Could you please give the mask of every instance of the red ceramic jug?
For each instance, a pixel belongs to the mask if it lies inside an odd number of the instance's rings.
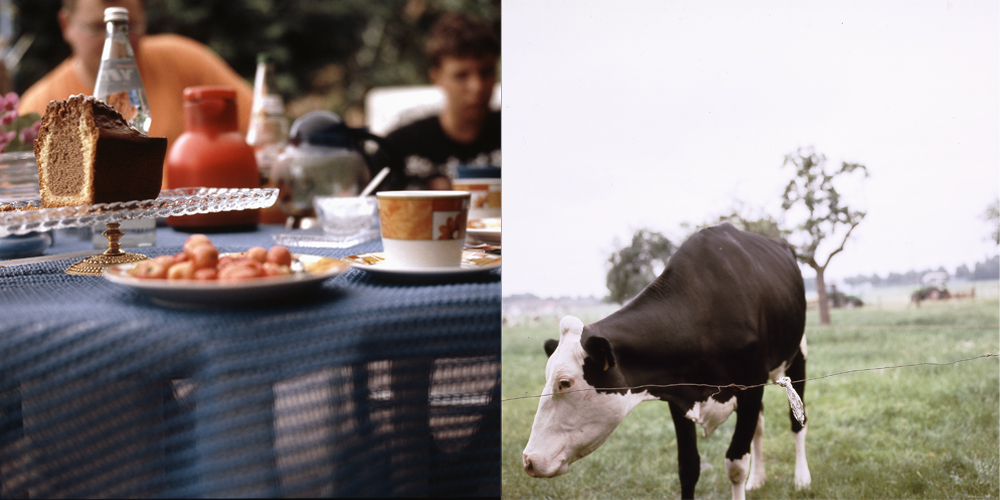
[[[187,87],[184,91],[184,131],[173,144],[167,156],[168,188],[199,187],[242,188],[259,188],[259,177],[254,152],[238,129],[235,89],[224,86]],[[197,232],[216,232],[252,230],[256,228],[259,218],[258,209],[169,217],[166,223],[177,230]]]

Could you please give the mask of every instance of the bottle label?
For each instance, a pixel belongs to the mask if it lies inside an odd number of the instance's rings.
[[[135,88],[141,88],[142,84],[138,69],[134,60],[129,58],[103,60],[100,70],[100,81],[98,85],[105,93],[110,94],[128,91]]]

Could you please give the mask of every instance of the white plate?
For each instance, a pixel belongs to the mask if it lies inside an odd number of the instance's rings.
[[[164,305],[199,308],[274,303],[281,299],[289,299],[301,294],[318,288],[322,282],[349,269],[348,264],[342,260],[312,255],[293,254],[294,258],[302,264],[303,270],[287,276],[257,278],[233,283],[213,281],[151,279],[139,279],[128,273],[139,263],[123,264],[107,268],[103,275],[105,279],[134,289],[149,296],[153,301]]]
[[[407,277],[442,278],[483,272],[500,267],[501,263],[501,256],[481,252],[463,251],[461,267],[447,268],[406,268],[395,266],[385,256],[382,252],[355,255],[343,258],[351,267],[369,272],[388,276]]]
[[[467,229],[467,235],[471,236],[477,240],[484,243],[501,244],[501,218],[485,218],[481,219],[470,220]]]

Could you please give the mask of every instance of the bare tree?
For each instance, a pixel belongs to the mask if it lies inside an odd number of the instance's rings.
[[[791,165],[795,170],[795,175],[786,187],[782,199],[782,207],[786,212],[801,205],[808,212],[805,220],[792,231],[800,243],[791,242],[795,248],[799,260],[816,271],[816,285],[821,324],[830,324],[829,306],[824,274],[833,256],[843,251],[845,243],[853,231],[866,215],[863,211],[852,210],[844,203],[834,185],[834,180],[857,171],[868,177],[867,169],[863,164],[843,162],[840,168],[831,172],[827,172],[825,155],[818,154],[810,147],[786,155],[783,166]],[[836,237],[837,229],[847,228],[839,242],[839,246],[822,259],[816,252],[823,241]]]

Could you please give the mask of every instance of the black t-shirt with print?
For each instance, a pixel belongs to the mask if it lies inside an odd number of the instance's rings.
[[[386,136],[387,146],[383,163],[392,167],[392,172],[387,180],[380,186],[380,190],[401,189],[426,189],[430,179],[440,176],[456,178],[456,166],[462,165],[485,166],[501,166],[501,129],[500,112],[494,111],[489,114],[479,135],[473,142],[465,144],[454,141],[445,134],[441,126],[437,115],[416,121],[392,132]]]

